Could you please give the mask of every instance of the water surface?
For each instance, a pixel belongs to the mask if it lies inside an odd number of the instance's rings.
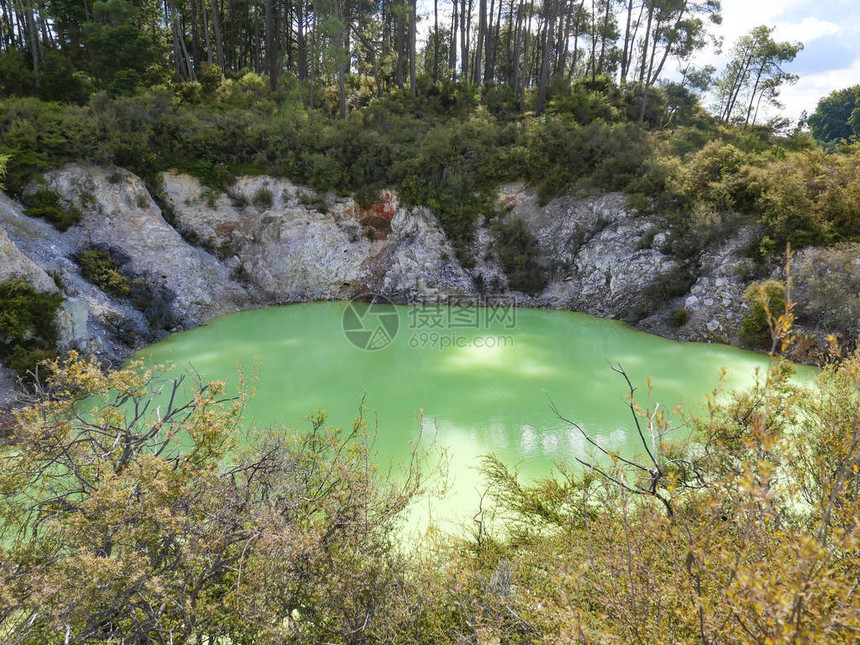
[[[716,386],[722,369],[727,369],[723,385],[728,389],[752,385],[758,370],[766,369],[768,357],[722,345],[680,343],[631,330],[622,324],[577,313],[527,309],[490,312],[486,309],[392,308],[399,325],[393,341],[377,310],[346,317],[349,338],[343,331],[346,303],[329,302],[273,307],[224,316],[194,330],[173,335],[138,354],[150,362],[175,364],[177,371],[192,366],[206,378],[236,382],[237,364],[249,371],[256,362],[259,380],[248,410],[248,420],[263,426],[284,424],[292,428],[307,428],[307,416],[317,409],[326,410],[332,424],[350,425],[363,397],[380,429],[376,443],[381,464],[407,456],[413,439],[449,447],[451,483],[455,496],[446,502],[447,514],[457,511],[470,515],[482,485],[474,467],[480,454],[494,453],[529,477],[548,474],[554,462],[571,462],[574,455],[587,458],[589,450],[579,431],[559,419],[550,408],[548,398],[568,417],[610,448],[632,456],[641,450],[626,403],[627,385],[609,366],[622,365],[646,404],[647,378],[652,380],[652,401],[667,409],[698,406]],[[368,329],[367,338],[354,334],[357,324]],[[355,344],[381,347],[368,352]]]

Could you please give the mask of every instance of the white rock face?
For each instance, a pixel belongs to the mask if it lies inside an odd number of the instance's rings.
[[[174,315],[186,326],[199,324],[217,315],[239,310],[251,300],[245,288],[231,278],[229,270],[210,254],[185,242],[176,230],[166,222],[138,176],[119,170],[71,164],[45,175],[46,187],[80,208],[83,214],[80,225],[91,244],[101,244],[120,251],[130,258],[132,270],[150,284],[162,287],[174,293],[176,298],[172,305]]]
[[[52,278],[40,267],[22,253],[0,224],[0,283],[5,282],[14,277],[25,277],[38,291],[56,292],[57,288]]]
[[[548,270],[550,282],[536,303],[552,307],[567,308],[615,318],[631,318],[642,303],[643,291],[659,278],[677,267],[677,262],[658,249],[665,239],[654,235],[650,245],[643,247],[640,241],[655,227],[651,220],[640,218],[626,208],[626,197],[616,193],[587,198],[563,197],[552,201],[542,208],[538,205],[536,192],[517,183],[503,188],[499,202],[509,209],[507,217],[521,219],[536,239],[540,250],[540,261]]]
[[[370,211],[363,210],[352,200],[321,196],[283,180],[264,177],[239,178],[230,190],[235,199],[206,191],[195,178],[183,174],[162,173],[162,195],[170,206],[180,230],[191,233],[210,247],[221,249],[228,262],[238,266],[254,286],[276,302],[297,300],[347,298],[367,291],[407,296],[440,291],[473,289],[472,282],[456,261],[453,250],[432,216],[426,210],[401,208],[395,194],[387,191]]]
[[[744,257],[743,250],[752,239],[753,233],[749,228],[738,230],[716,247],[703,253],[700,270],[701,275],[691,287],[689,296],[677,306],[686,309],[689,315],[688,322],[674,333],[683,340],[705,340],[719,342],[731,342],[737,338],[738,330],[743,317],[743,296],[747,282],[738,277],[749,271],[752,261]]]
[[[57,320],[59,335],[58,345],[62,349],[78,348],[85,351],[90,351],[90,347],[88,327],[90,312],[86,301],[81,298],[66,298],[57,314]]]
[[[475,288],[472,280],[456,260],[455,251],[429,211],[423,208],[397,208],[391,224],[391,231],[383,249],[372,262],[378,268],[372,285],[375,291],[391,295],[404,294],[408,296],[441,293],[474,293]]]
[[[77,347],[109,360],[126,355],[132,347],[152,339],[146,318],[128,302],[113,298],[85,280],[73,258],[76,253],[90,244],[89,236],[79,225],[61,233],[44,221],[24,216],[21,205],[0,194],[0,225],[27,258],[58,277],[68,304],[60,313],[60,343],[63,348]],[[122,324],[125,331],[121,339],[117,333],[117,324]],[[87,311],[87,320],[83,321],[83,306]],[[56,289],[53,278],[48,286]]]

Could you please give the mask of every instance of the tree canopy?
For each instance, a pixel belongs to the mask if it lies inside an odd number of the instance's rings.
[[[809,126],[815,139],[827,144],[860,139],[860,85],[855,86],[835,91],[820,100],[815,111],[808,119]]]

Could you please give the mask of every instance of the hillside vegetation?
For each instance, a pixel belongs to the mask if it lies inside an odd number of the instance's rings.
[[[10,23],[0,33],[0,154],[10,154],[7,188],[18,194],[43,171],[73,159],[118,165],[154,182],[156,173],[174,167],[194,173],[214,190],[228,190],[233,175],[268,172],[323,191],[352,193],[369,202],[381,187],[396,188],[405,202],[430,206],[467,263],[475,220],[493,215],[498,185],[519,178],[536,185],[544,201],[573,190],[625,190],[640,209],[656,208],[673,215],[674,242],[693,251],[741,220],[757,224],[759,233],[749,252],[762,260],[782,253],[788,241],[796,248],[858,238],[857,150],[848,143],[857,131],[854,88],[825,98],[809,122],[819,143],[781,117],[765,119],[767,109],[779,108],[780,88],[798,79],[787,71],[803,44],[774,41],[771,28],[757,27],[733,43],[725,69],[693,66],[693,54],[714,38],[713,27],[721,21],[720,2],[575,2],[571,0],[508,3],[483,0],[433,4],[431,31],[419,41],[416,2],[365,3],[239,0],[223,3],[200,0],[98,0],[92,3],[40,2],[4,7]],[[680,64],[681,76],[668,81],[671,66]]]

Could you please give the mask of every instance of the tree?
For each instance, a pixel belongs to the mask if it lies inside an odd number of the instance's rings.
[[[160,56],[152,39],[137,23],[141,13],[140,9],[127,0],[108,0],[103,2],[94,2],[92,6],[92,20],[84,25],[84,30],[90,70],[93,77],[102,87],[109,87],[117,78],[118,72],[123,79],[131,75],[141,83]]]
[[[700,2],[689,0],[646,0],[643,6],[647,13],[646,22],[639,55],[639,83],[642,95],[639,117],[640,122],[644,121],[650,90],[658,81],[670,56],[681,62],[688,60],[692,54],[704,45],[707,34],[704,19],[718,25],[721,21],[721,5],[719,0],[704,0]]]
[[[819,101],[815,111],[808,119],[808,123],[815,139],[823,143],[830,144],[841,141],[848,141],[854,138],[860,137],[860,85],[835,91]]]
[[[785,71],[784,65],[792,61],[803,48],[803,43],[777,42],[771,37],[774,27],[758,26],[739,39],[733,48],[734,56],[718,82],[720,102],[720,118],[724,123],[733,120],[742,121],[745,127],[755,123],[762,101],[771,105],[778,106],[779,89],[783,84],[796,82],[798,77]]]

